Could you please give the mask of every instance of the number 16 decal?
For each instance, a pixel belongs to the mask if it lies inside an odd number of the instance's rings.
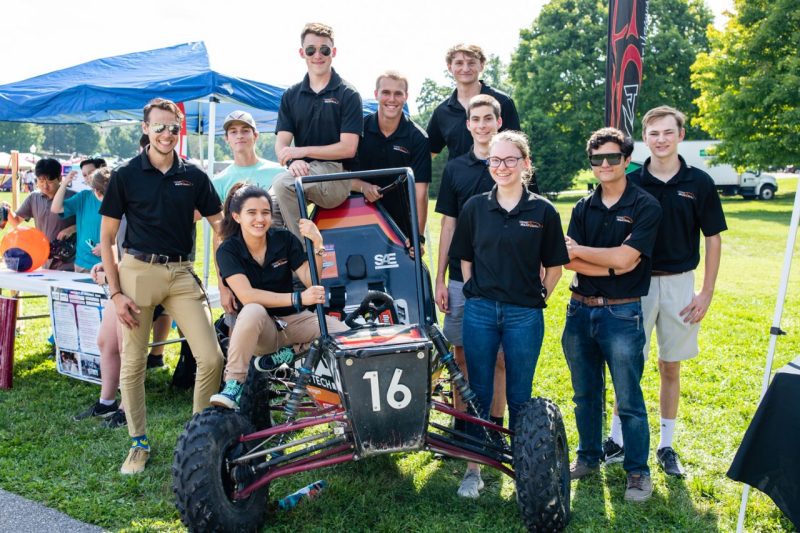
[[[396,368],[389,385],[386,396],[386,400],[389,406],[397,410],[403,409],[408,406],[411,401],[411,391],[407,386],[399,382],[403,372],[402,369]],[[381,411],[381,400],[378,373],[377,371],[369,371],[364,373],[362,379],[370,381],[370,387],[372,399],[372,407],[373,411],[377,412]],[[396,397],[399,393],[402,398],[398,401]]]

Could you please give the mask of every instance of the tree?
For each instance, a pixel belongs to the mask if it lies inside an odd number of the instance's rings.
[[[514,54],[509,68],[516,103],[524,130],[530,135],[534,163],[540,188],[544,191],[559,191],[569,186],[578,170],[586,167],[584,147],[590,133],[603,126],[608,8],[607,3],[594,0],[554,0],[545,6],[530,28],[520,31],[520,43]],[[666,104],[680,108],[690,114],[694,112],[692,101],[696,94],[691,91],[689,69],[698,52],[708,48],[702,32],[712,18],[701,0],[650,0],[644,54],[643,83],[637,108],[640,114],[650,107]],[[702,135],[690,129],[690,137]]]
[[[487,59],[482,77],[483,81],[490,86],[507,94],[513,96],[514,87],[511,83],[508,73],[508,67],[498,56],[491,54]]]
[[[112,155],[125,159],[135,156],[138,152],[139,148],[139,141],[142,132],[139,124],[128,126],[122,126],[110,128],[105,140],[107,148]]]
[[[771,166],[783,166],[800,162],[800,73],[800,11],[795,0],[735,0],[737,15],[730,19],[724,31],[709,30],[712,51],[700,55],[692,68],[692,80],[701,93],[696,101],[700,114],[693,120],[714,137],[723,141],[716,147],[715,153],[719,160],[741,168],[765,168]]]
[[[100,151],[101,137],[98,129],[94,126],[86,124],[73,124],[71,125],[48,125],[44,126],[45,136],[45,147],[50,151],[54,153],[75,153],[89,155],[96,153]]]
[[[434,110],[442,101],[451,96],[453,89],[453,85],[442,85],[430,78],[426,78],[423,83],[420,89],[420,93],[416,100],[418,113],[414,118],[417,123],[424,128],[426,127]],[[447,78],[452,81],[452,77],[449,72],[445,71]]]
[[[32,145],[38,148],[42,146],[45,138],[42,126],[32,124],[9,122],[0,122],[0,150],[8,152],[15,150],[27,152]]]

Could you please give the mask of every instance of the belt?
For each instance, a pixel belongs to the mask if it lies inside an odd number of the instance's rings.
[[[652,271],[651,272],[651,276],[657,276],[655,277],[666,276],[670,276],[682,274],[684,272],[671,272],[659,270],[654,270]]]
[[[571,298],[589,307],[600,307],[610,305],[624,304],[637,302],[641,301],[639,297],[625,298],[608,298],[601,296],[594,296],[590,297],[581,295],[573,292]]]
[[[147,253],[132,249],[127,249],[125,253],[140,261],[152,264],[165,264],[173,262],[178,262],[187,261],[187,258],[179,255],[175,256],[171,256],[162,254]]]

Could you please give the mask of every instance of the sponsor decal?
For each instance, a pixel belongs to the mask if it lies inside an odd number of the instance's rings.
[[[399,268],[396,257],[396,253],[390,253],[386,254],[376,254],[374,257],[374,267],[376,270],[385,269],[395,268]]]
[[[186,187],[192,187],[193,183],[189,180],[184,180],[180,179],[182,180],[177,180],[173,181],[173,185],[175,186]]]
[[[633,224],[633,220],[632,218],[628,216],[621,215],[616,217],[616,221],[625,223],[629,224]]]
[[[538,229],[544,228],[542,224],[536,221],[520,220],[519,223],[519,227],[524,227]]]
[[[393,145],[393,150],[409,155],[410,155],[410,151],[408,148],[398,145]]]
[[[325,98],[323,99],[323,103],[328,104],[334,104],[338,105],[339,104],[339,100],[337,98],[331,97],[329,98]]]
[[[277,268],[282,266],[288,263],[288,259],[286,258],[282,258],[273,262],[271,265],[273,268]]]
[[[691,192],[687,191],[679,191],[681,190],[677,191],[678,196],[692,200],[696,200],[696,196]]]

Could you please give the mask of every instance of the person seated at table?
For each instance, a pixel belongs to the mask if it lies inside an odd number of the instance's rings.
[[[238,407],[250,360],[253,355],[280,352],[291,358],[290,345],[299,351],[320,335],[320,331],[317,315],[305,307],[325,303],[325,288],[319,285],[312,285],[308,260],[299,239],[288,230],[271,228],[272,202],[266,190],[255,185],[238,183],[230,189],[224,204],[224,220],[221,234],[224,240],[217,250],[217,263],[223,283],[232,290],[238,315],[230,337],[225,374],[225,388],[221,393],[211,396],[210,401],[212,405],[234,409]],[[306,218],[299,221],[299,233],[312,241],[317,271],[321,273],[324,249],[322,236],[315,224]],[[332,317],[325,317],[329,332],[341,332],[349,328]],[[292,281],[293,272],[307,288],[303,291],[294,291]]]
[[[62,177],[62,166],[58,160],[50,158],[43,158],[36,163],[34,172],[36,176],[38,191],[31,193],[23,202],[17,211],[13,211],[7,202],[1,202],[8,211],[8,222],[14,229],[23,222],[33,218],[36,228],[40,230],[50,242],[67,239],[76,232],[75,217],[61,218],[51,211],[51,205],[54,197],[59,188]],[[73,262],[64,262],[58,258],[51,258],[44,264],[44,268],[58,270],[73,270]],[[66,191],[66,197],[68,198],[75,194],[73,191]]]
[[[100,230],[101,216],[99,212],[100,206],[111,175],[111,168],[104,167],[94,171],[90,177],[91,189],[81,191],[65,199],[66,194],[74,179],[77,175],[77,171],[72,169],[62,181],[58,190],[54,195],[50,209],[52,213],[56,214],[63,219],[72,217],[76,219],[77,234],[76,253],[74,268],[75,272],[88,273],[93,266],[101,261],[100,256]]]

